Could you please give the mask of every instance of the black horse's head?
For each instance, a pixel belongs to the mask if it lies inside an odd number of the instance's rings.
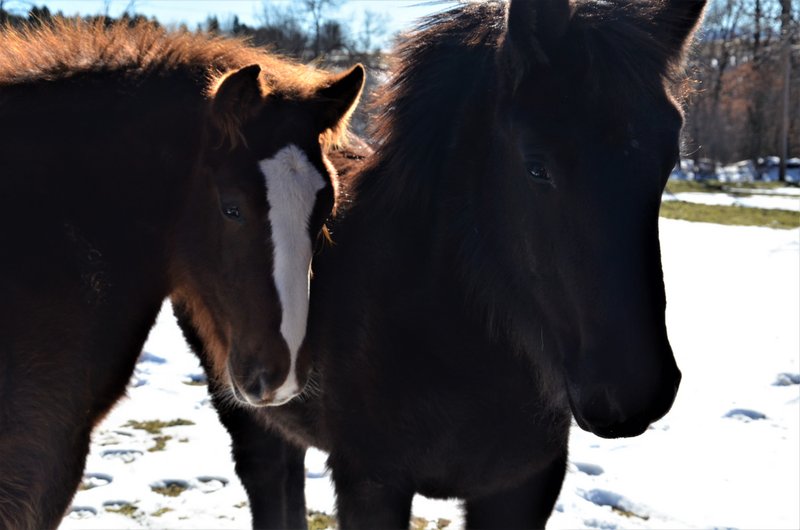
[[[603,437],[636,436],[670,409],[681,379],[665,330],[665,297],[657,232],[661,193],[677,157],[682,114],[670,92],[670,78],[703,11],[704,0],[586,2],[513,0],[507,11],[507,25],[496,52],[498,79],[491,161],[495,164],[491,215],[502,220],[503,234],[496,234],[499,263],[507,265],[507,290],[517,302],[512,325],[525,327],[526,348],[554,352],[556,369],[563,374],[573,414],[581,427]]]
[[[671,408],[681,378],[666,334],[665,299],[657,231],[661,192],[678,155],[678,137],[684,119],[670,89],[706,3],[702,0],[621,0],[604,2],[584,0],[512,0],[510,4],[472,3],[433,17],[399,52],[405,60],[388,91],[389,107],[406,111],[383,114],[381,158],[406,161],[406,171],[378,181],[374,197],[408,196],[414,212],[424,207],[447,219],[424,229],[435,234],[437,255],[452,256],[452,276],[460,279],[468,303],[482,311],[480,318],[521,346],[539,370],[542,382],[560,405],[568,401],[580,427],[604,437],[636,436]]]

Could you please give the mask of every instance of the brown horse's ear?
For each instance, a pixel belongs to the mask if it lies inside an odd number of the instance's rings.
[[[536,63],[545,64],[549,62],[550,57],[557,48],[568,26],[571,10],[568,0],[511,0],[507,12],[507,27],[504,43],[501,49],[508,62],[509,66],[520,74],[529,66]]]
[[[319,131],[323,132],[334,129],[346,124],[350,116],[355,109],[360,98],[365,82],[365,69],[361,64],[357,64],[347,72],[336,76],[315,91],[313,98],[315,105],[316,121]]]
[[[223,77],[217,88],[214,98],[213,107],[218,116],[234,120],[241,123],[245,119],[255,114],[262,102],[262,94],[259,77],[262,68],[257,64],[253,64],[232,72]]]

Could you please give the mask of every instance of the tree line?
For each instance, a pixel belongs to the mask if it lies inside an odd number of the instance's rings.
[[[690,81],[685,102],[687,120],[682,139],[684,156],[698,161],[703,158],[726,163],[772,155],[784,157],[800,155],[800,32],[798,28],[800,2],[789,0],[710,0],[706,18],[690,57],[689,69]],[[193,30],[247,37],[252,43],[305,62],[312,61],[326,68],[343,68],[355,62],[363,62],[370,72],[366,97],[385,76],[387,61],[382,49],[387,41],[385,14],[368,10],[354,20],[345,21],[336,17],[343,0],[299,0],[289,3],[263,2],[256,26],[244,24],[235,16],[224,19],[211,15]],[[5,0],[0,0],[0,23],[40,23],[54,16],[46,7],[33,7],[26,13],[12,13],[4,9]],[[145,18],[135,13],[135,0],[130,0],[122,18],[134,22]],[[357,132],[364,133],[367,116],[362,105],[355,122]]]
[[[687,101],[687,122],[683,135],[683,154],[694,159],[706,158],[725,163],[743,160],[754,160],[767,155],[800,156],[800,33],[798,29],[798,14],[800,3],[789,0],[711,0],[691,57],[689,69],[692,85]]]

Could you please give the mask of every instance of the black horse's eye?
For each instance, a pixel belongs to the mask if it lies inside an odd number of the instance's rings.
[[[528,162],[527,167],[528,173],[534,183],[553,184],[548,174],[547,170],[543,164],[536,162]]]
[[[237,220],[240,219],[241,215],[238,206],[223,206],[223,212],[226,217]]]

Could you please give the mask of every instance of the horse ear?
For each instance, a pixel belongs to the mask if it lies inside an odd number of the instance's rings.
[[[694,32],[702,19],[707,0],[667,0],[655,6],[655,12],[650,16],[641,18],[647,26],[646,30],[659,42],[664,46],[673,60],[681,60]]]
[[[261,68],[257,63],[242,68],[226,75],[222,78],[215,93],[213,105],[215,111],[219,117],[242,117],[246,118],[255,114],[262,101],[262,93],[259,78]]]
[[[320,132],[335,129],[345,124],[356,107],[361,95],[365,81],[365,69],[361,64],[357,64],[347,72],[334,77],[315,91],[313,98],[315,102],[316,120]]]
[[[510,55],[512,68],[525,70],[529,65],[537,63],[545,64],[549,62],[550,57],[557,48],[566,30],[571,14],[569,0],[512,0],[508,6],[506,32],[503,49],[504,53]]]

